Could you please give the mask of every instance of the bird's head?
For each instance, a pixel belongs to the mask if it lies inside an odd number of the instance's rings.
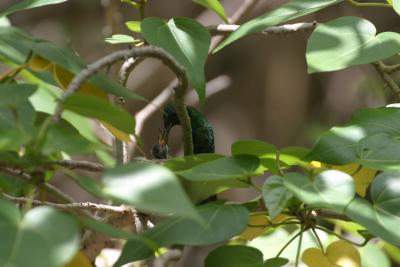
[[[157,143],[153,145],[151,152],[154,158],[157,159],[167,159],[168,155],[168,146],[167,141],[169,129],[167,132],[165,128],[163,131],[160,131],[159,136],[158,142]]]

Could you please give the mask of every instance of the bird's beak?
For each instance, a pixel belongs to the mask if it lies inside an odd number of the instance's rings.
[[[159,144],[164,144],[168,142],[168,137],[171,127],[172,129],[172,124],[169,124],[166,128],[165,127],[161,133],[160,132]]]

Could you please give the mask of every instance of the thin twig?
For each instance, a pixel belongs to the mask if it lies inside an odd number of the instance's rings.
[[[386,70],[386,66],[381,62],[378,62],[373,64],[376,69],[381,76],[383,80],[389,87],[397,96],[399,99],[400,97],[400,88],[399,86],[390,75]]]
[[[245,0],[244,2],[228,20],[230,24],[236,24],[240,23],[243,19],[254,7],[259,1],[260,0]],[[224,36],[215,36],[212,40],[209,51],[213,51],[222,41],[224,38]]]
[[[305,229],[305,227],[303,226],[301,226],[300,235],[297,248],[295,263],[295,267],[298,267],[299,266],[299,262],[301,250],[303,238],[304,233]]]
[[[57,198],[58,200],[63,202],[68,203],[74,202],[74,200],[69,196],[57,188],[52,185],[47,183],[44,183],[40,185],[45,191],[51,194]],[[7,174],[16,178],[18,178],[27,182],[33,182],[32,176],[29,174],[21,170],[17,169],[13,167],[6,167],[0,166],[0,172]]]
[[[300,32],[305,32],[310,31],[314,29],[319,25],[315,20],[314,22],[305,22],[290,24],[269,27],[260,32],[260,34],[267,35],[282,35]],[[212,25],[207,27],[212,35],[216,35],[227,34],[231,33],[237,30],[241,25],[229,24],[220,24],[218,25]]]
[[[51,165],[58,165],[73,170],[73,169],[77,169],[89,171],[94,172],[102,172],[106,169],[105,168],[102,164],[95,163],[87,161],[73,160],[61,160],[57,161],[47,163]]]
[[[71,203],[63,204],[50,202],[46,201],[34,200],[28,198],[22,197],[14,197],[9,195],[5,193],[1,193],[3,197],[13,202],[18,203],[31,203],[35,206],[48,206],[59,209],[64,210],[86,210],[94,212],[99,211],[107,213],[111,212],[112,213],[126,213],[128,210],[131,211],[131,209],[124,206],[114,206],[108,205],[89,202],[77,203]]]

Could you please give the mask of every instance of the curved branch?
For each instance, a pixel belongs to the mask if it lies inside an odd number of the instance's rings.
[[[58,122],[63,111],[63,104],[66,99],[78,91],[81,85],[94,74],[104,67],[109,66],[121,60],[133,57],[147,58],[148,57],[156,58],[160,60],[172,70],[178,78],[178,84],[174,89],[175,93],[174,100],[178,116],[181,122],[183,130],[183,141],[185,149],[185,154],[192,154],[193,150],[193,143],[191,133],[191,128],[190,121],[184,102],[184,95],[188,86],[188,80],[184,68],[177,63],[170,55],[160,48],[149,46],[144,47],[137,47],[114,52],[100,59],[89,65],[74,77],[68,86],[67,89],[61,97],[53,116],[53,121]]]

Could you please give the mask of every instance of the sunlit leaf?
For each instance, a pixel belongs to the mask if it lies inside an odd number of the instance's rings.
[[[80,245],[80,231],[76,222],[70,217],[61,212],[49,207],[40,207],[32,209],[22,217],[17,207],[10,203],[0,199],[0,233],[2,237],[0,244],[1,251],[0,256],[0,265],[4,266],[27,267],[25,266],[38,267],[57,267],[69,261],[75,254],[78,250]]]
[[[227,23],[228,23],[228,21],[224,8],[221,4],[219,0],[193,0],[193,2],[194,2],[212,10]]]
[[[116,35],[112,35],[112,36],[105,39],[105,42],[112,44],[116,44],[133,43],[137,42],[139,41],[135,39],[131,36],[122,34],[114,34]]]
[[[166,22],[160,18],[156,17],[148,17],[141,22],[141,30],[144,37],[150,44],[164,49],[174,57],[176,61],[184,67],[187,73],[189,79],[192,85],[196,90],[199,96],[200,101],[204,101],[205,97],[205,78],[204,69],[206,60],[208,56],[208,51],[211,41],[211,37],[208,30],[194,20],[187,18],[174,18]]]
[[[384,32],[377,35],[376,29],[374,25],[366,19],[357,17],[340,17],[329,22],[321,24],[317,27],[311,35],[308,42],[306,55],[309,73],[318,72],[340,70],[351,66],[375,62],[389,57],[396,54],[400,53],[400,34],[393,32]]]

